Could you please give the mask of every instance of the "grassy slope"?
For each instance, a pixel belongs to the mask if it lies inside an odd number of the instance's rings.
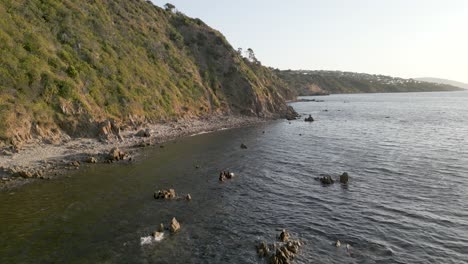
[[[33,135],[39,134],[45,137],[63,131],[76,136],[92,136],[95,132],[96,122],[110,118],[120,121],[157,122],[185,116],[202,116],[216,112],[239,113],[263,116],[284,111],[285,107],[284,99],[294,95],[287,91],[285,84],[268,69],[258,65],[254,65],[239,56],[220,33],[210,28],[201,21],[163,10],[146,1],[110,0],[92,1],[70,0],[3,0],[0,4],[0,104],[0,140],[22,140]]]
[[[461,89],[450,85],[422,82],[410,79],[404,79],[387,76],[335,71],[276,71],[278,75],[301,95],[310,95],[320,93],[365,93],[388,92],[417,92],[440,91],[455,91]]]

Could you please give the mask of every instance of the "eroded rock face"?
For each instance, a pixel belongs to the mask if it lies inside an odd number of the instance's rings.
[[[113,120],[105,120],[98,125],[98,134],[100,139],[103,140],[110,140],[117,139],[121,140],[123,139],[121,135],[120,126]]]

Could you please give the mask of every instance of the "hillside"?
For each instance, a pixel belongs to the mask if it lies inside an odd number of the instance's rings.
[[[416,78],[415,80],[427,82],[452,85],[452,86],[459,87],[464,89],[468,89],[468,84],[456,81],[446,79],[427,77],[423,78]]]
[[[294,97],[285,84],[270,70],[239,55],[219,32],[211,28],[198,19],[193,19],[171,9],[162,9],[147,1],[110,0],[94,1],[68,0],[5,0],[0,2],[0,114],[0,141],[22,141],[35,137],[54,141],[62,135],[69,135],[73,137],[95,137],[104,123],[109,120],[122,126],[201,117],[217,114],[226,114],[268,117],[284,114],[287,109],[286,100]]]
[[[284,71],[276,70],[276,72],[291,88],[296,90],[299,95],[311,95],[335,93],[368,93],[391,92],[418,92],[441,91],[454,91],[461,89],[452,85],[424,82],[412,79],[406,79],[380,75],[375,75],[360,73],[333,71],[296,71],[288,70]]]

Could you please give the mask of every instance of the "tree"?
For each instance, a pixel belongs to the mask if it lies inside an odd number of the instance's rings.
[[[260,64],[260,61],[258,61],[253,50],[250,48],[248,48],[247,51],[248,59],[252,62],[256,64]]]
[[[164,6],[167,11],[174,12],[174,11],[176,8],[173,4],[169,3],[166,3]]]

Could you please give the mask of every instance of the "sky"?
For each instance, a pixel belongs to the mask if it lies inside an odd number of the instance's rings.
[[[468,83],[468,0],[282,0],[239,0],[235,1],[221,0],[169,0],[178,10],[191,17],[199,18],[212,27],[223,33],[234,48],[253,49],[258,59],[265,65],[281,69],[336,70],[388,75],[405,78],[432,77],[449,79]],[[156,5],[163,6],[167,1],[152,0]]]

